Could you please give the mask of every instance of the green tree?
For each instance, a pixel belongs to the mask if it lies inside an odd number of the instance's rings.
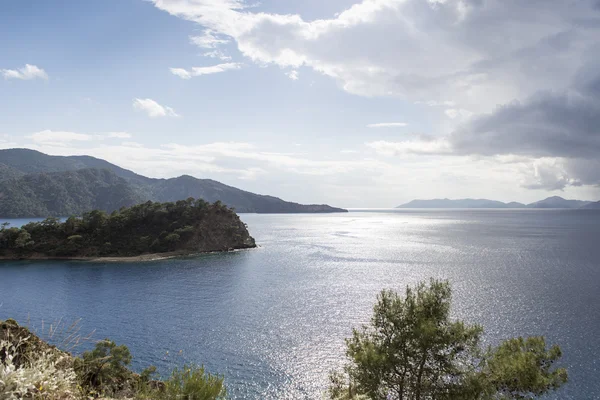
[[[480,339],[483,331],[480,325],[468,325],[461,321],[454,321],[450,319],[451,289],[448,282],[431,280],[429,284],[421,283],[414,289],[407,287],[405,295],[401,296],[393,291],[382,291],[378,297],[370,325],[359,330],[355,329],[351,338],[346,340],[348,363],[343,373],[332,373],[329,394],[332,399],[406,400],[463,399],[467,400],[504,399],[531,399],[558,388],[567,381],[566,370],[551,367],[562,356],[557,345],[547,350],[543,338],[509,339],[496,348],[480,349]]]
[[[15,240],[15,246],[20,249],[33,244],[31,240],[31,235],[28,231],[24,230],[21,230],[19,234]]]
[[[559,360],[562,354],[560,348],[556,345],[547,350],[544,337],[536,337],[524,338],[520,337],[504,341],[496,348],[490,348],[484,360],[483,367],[479,374],[480,380],[487,383],[488,394],[492,395],[499,394],[499,398],[510,399],[533,399],[559,387],[568,381],[567,371],[563,368],[553,368],[554,364]]]
[[[127,367],[130,363],[132,359],[129,349],[124,345],[117,346],[114,341],[106,339],[98,342],[93,350],[84,352],[81,359],[76,359],[75,369],[83,386],[90,388],[96,388],[101,390],[110,392],[115,390],[122,386],[131,374]]]

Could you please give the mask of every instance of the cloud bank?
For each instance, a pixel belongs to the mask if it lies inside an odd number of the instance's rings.
[[[520,157],[522,187],[534,189],[559,190],[569,186],[600,184],[600,173],[593,169],[600,146],[600,50],[597,43],[600,36],[600,7],[597,0],[564,1],[560,0],[362,0],[330,18],[308,20],[298,14],[281,14],[260,10],[253,2],[240,0],[151,0],[157,8],[183,19],[195,22],[207,30],[198,40],[200,45],[208,48],[220,46],[224,40],[233,43],[245,58],[259,65],[274,65],[283,68],[307,67],[336,81],[341,89],[352,94],[369,97],[397,97],[421,106],[438,107],[446,120],[445,129],[426,136],[400,141],[373,141],[366,145],[382,155],[466,156],[494,158],[510,156]],[[186,79],[195,76],[193,71],[178,69],[172,72]]]

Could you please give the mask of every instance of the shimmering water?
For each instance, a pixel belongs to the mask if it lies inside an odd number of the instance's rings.
[[[11,317],[38,327],[43,320],[83,318],[83,331],[96,330],[95,338],[109,337],[130,347],[138,369],[153,363],[163,371],[185,362],[203,363],[209,370],[224,374],[233,399],[318,399],[326,386],[328,371],[342,364],[344,351],[343,339],[350,334],[351,328],[367,321],[376,295],[383,287],[399,289],[432,276],[452,280],[455,296],[455,316],[484,325],[488,342],[516,335],[544,335],[553,343],[560,343],[564,353],[563,363],[570,371],[571,381],[557,399],[599,399],[600,391],[600,211],[531,210],[423,211],[410,210],[323,215],[241,215],[262,248],[243,252],[140,264],[96,264],[76,262],[6,262],[0,265],[0,319]]]

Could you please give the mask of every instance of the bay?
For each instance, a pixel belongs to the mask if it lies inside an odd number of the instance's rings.
[[[548,342],[560,344],[564,354],[561,363],[570,371],[570,382],[552,399],[599,399],[600,335],[600,212],[593,210],[363,210],[342,214],[304,215],[240,215],[261,248],[253,250],[147,263],[19,262],[0,263],[0,319],[13,318],[41,331],[41,324],[61,319],[70,322],[82,317],[82,333],[95,329],[95,339],[108,337],[131,348],[136,370],[154,363],[164,375],[173,366],[188,363],[204,364],[210,371],[224,374],[232,399],[319,399],[326,387],[328,371],[340,367],[344,359],[344,338],[350,336],[352,327],[368,322],[377,293],[384,287],[399,290],[431,277],[450,279],[454,288],[454,316],[485,325],[485,341],[492,344],[510,336],[546,335]],[[17,226],[25,221],[10,221]]]

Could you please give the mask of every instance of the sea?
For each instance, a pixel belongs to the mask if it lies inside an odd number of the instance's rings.
[[[434,278],[450,280],[453,290],[453,317],[485,326],[484,342],[492,345],[512,336],[545,335],[548,344],[559,344],[564,354],[558,365],[568,368],[569,383],[548,399],[600,399],[600,211],[594,210],[355,210],[341,214],[268,215],[240,214],[260,248],[228,253],[141,263],[102,263],[51,261],[0,262],[0,319],[13,318],[46,336],[50,325],[64,327],[78,321],[81,336],[92,332],[95,339],[109,338],[129,347],[134,358],[132,365],[137,371],[154,364],[164,377],[173,367],[188,364],[204,365],[207,370],[224,376],[231,399],[322,399],[330,371],[342,368],[345,362],[345,341],[353,329],[369,322],[376,296],[383,289],[405,290],[406,286]],[[72,351],[83,351],[92,343],[85,341]],[[24,220],[12,220],[12,225],[21,225]]]

